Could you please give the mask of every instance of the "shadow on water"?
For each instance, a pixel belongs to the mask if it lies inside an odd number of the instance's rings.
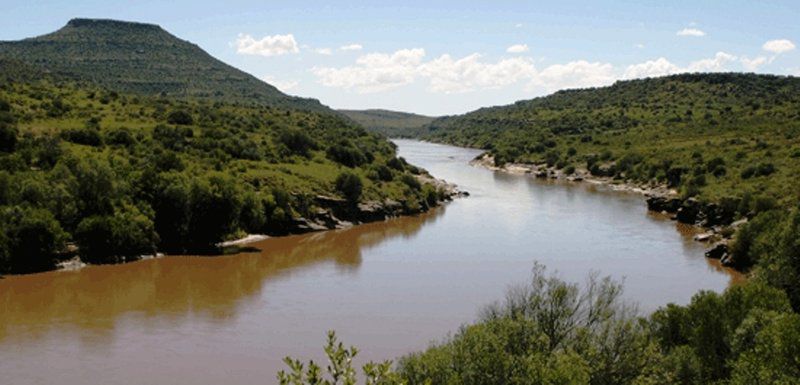
[[[76,328],[92,332],[96,339],[104,334],[112,335],[121,317],[127,314],[143,315],[148,318],[178,322],[188,317],[200,317],[222,323],[234,319],[239,306],[248,300],[256,298],[268,281],[281,279],[285,275],[332,262],[340,271],[356,271],[361,264],[363,251],[397,237],[410,238],[445,212],[443,207],[425,214],[363,225],[347,229],[268,239],[246,245],[249,252],[215,257],[173,256],[118,265],[91,266],[80,270],[7,277],[0,282],[0,341],[15,336],[38,337],[63,328]]]

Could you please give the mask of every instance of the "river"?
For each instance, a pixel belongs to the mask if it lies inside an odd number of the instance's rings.
[[[173,256],[121,265],[87,267],[79,270],[0,278],[0,379],[7,384],[273,384],[284,355],[320,360],[326,330],[335,329],[346,343],[360,346],[362,358],[377,359],[392,358],[421,348],[474,319],[482,306],[502,297],[508,285],[524,282],[536,260],[570,281],[582,281],[592,270],[624,281],[626,299],[638,302],[643,314],[669,302],[686,303],[698,289],[721,291],[738,277],[703,257],[704,245],[692,241],[693,228],[679,226],[658,214],[648,213],[642,196],[583,183],[543,181],[469,166],[468,162],[480,151],[399,139],[399,153],[409,161],[470,192],[470,196],[423,215],[358,226],[351,229],[269,239],[253,243],[251,252],[219,257]]]

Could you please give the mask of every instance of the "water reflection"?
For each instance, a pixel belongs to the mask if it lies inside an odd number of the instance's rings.
[[[227,322],[236,317],[238,307],[252,299],[260,297],[265,281],[279,279],[284,275],[305,269],[311,269],[320,264],[332,263],[342,272],[354,272],[362,264],[362,252],[392,238],[409,238],[444,214],[445,208],[418,216],[401,218],[341,230],[278,238],[271,238],[249,245],[261,251],[242,254],[216,257],[174,256],[122,265],[94,266],[73,272],[53,272],[23,276],[7,277],[0,282],[0,341],[13,335],[38,336],[56,329],[73,327],[93,331],[96,336],[112,333],[120,316],[127,313],[139,313],[149,317],[166,318],[178,323],[189,315],[204,317],[217,322]]]

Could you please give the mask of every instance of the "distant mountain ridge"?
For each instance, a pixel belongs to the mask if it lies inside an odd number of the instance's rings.
[[[85,19],[77,18],[69,21],[66,26],[52,33],[17,41],[0,42],[0,58],[13,59],[33,66],[46,73],[72,80],[87,81],[115,91],[149,95],[165,94],[174,97],[206,98],[214,100],[244,102],[322,112],[332,111],[315,100],[290,96],[261,80],[216,59],[195,44],[178,38],[157,25],[153,24],[102,19]]]
[[[435,120],[437,118],[412,113],[400,112],[382,109],[370,109],[366,110],[340,110],[338,111],[371,131],[380,133],[389,137],[415,137],[420,135],[423,131],[424,127]]]

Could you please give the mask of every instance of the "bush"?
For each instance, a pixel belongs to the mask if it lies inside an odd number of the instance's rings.
[[[188,112],[184,110],[175,110],[170,113],[167,117],[167,121],[169,124],[180,125],[193,125],[193,119],[192,115]]]
[[[310,151],[317,149],[317,143],[306,133],[298,129],[290,128],[292,129],[286,129],[280,132],[278,136],[278,142],[284,145],[289,150],[291,154],[307,157],[310,155]]]
[[[106,135],[106,143],[113,145],[128,146],[134,145],[136,142],[136,140],[129,129],[125,128],[120,128],[118,129],[110,130]]]
[[[395,157],[391,157],[393,158],[388,159],[386,163],[387,167],[401,172],[405,170],[403,159]]]
[[[363,188],[363,184],[361,178],[356,174],[349,172],[343,172],[336,178],[335,185],[336,190],[340,192],[350,204],[357,204],[361,196]]]
[[[741,172],[741,177],[744,179],[748,179],[752,177],[766,176],[770,175],[775,172],[775,166],[771,163],[761,163],[754,166],[749,166]]]
[[[44,209],[25,207],[16,207],[14,208],[6,208],[0,219],[3,235],[1,240],[5,245],[0,252],[5,254],[5,260],[0,262],[0,270],[15,273],[28,273],[52,269],[55,263],[55,254],[62,249],[66,235],[52,213]]]
[[[640,325],[631,309],[620,301],[621,287],[607,278],[601,280],[592,275],[584,288],[562,281],[554,276],[546,276],[542,265],[536,265],[529,284],[512,288],[508,291],[505,302],[487,307],[478,323],[464,327],[451,338],[424,351],[404,357],[399,362],[398,373],[410,383],[419,384],[429,381],[438,384],[527,384],[534,380],[544,383],[572,383],[617,384],[631,383],[641,372],[641,368],[654,362],[644,330]]]
[[[338,163],[351,168],[360,166],[361,165],[367,163],[367,159],[361,151],[349,145],[337,144],[328,148],[326,152],[327,158]]]
[[[15,126],[15,121],[11,113],[11,105],[5,101],[0,100],[0,152],[13,152],[16,146],[17,140],[17,130]]]
[[[61,137],[66,141],[78,144],[97,147],[103,144],[102,138],[98,130],[91,128],[79,128],[77,129],[67,129],[61,132]]]
[[[401,182],[410,188],[414,191],[418,191],[421,190],[422,186],[420,182],[417,178],[412,175],[408,174],[403,174],[400,179]]]
[[[154,254],[158,240],[152,220],[143,214],[134,206],[125,205],[115,211],[114,215],[104,216],[94,216],[86,218],[78,225],[75,235],[75,239],[78,245],[81,258],[86,263],[115,263],[135,259],[144,254]]]
[[[216,244],[222,241],[225,236],[233,232],[238,224],[243,203],[243,195],[235,181],[227,176],[215,174],[208,177],[194,180],[190,190],[190,213],[188,229],[189,245],[199,251],[210,251],[216,249]]]
[[[392,181],[393,180],[393,176],[392,172],[390,168],[384,165],[379,165],[374,168],[374,170],[377,176],[378,180],[386,182]]]
[[[166,126],[167,125],[159,125],[154,128],[152,135],[153,139],[161,144],[166,148],[173,150],[180,151],[188,144],[188,138],[193,137],[193,131],[187,127],[183,128]]]

